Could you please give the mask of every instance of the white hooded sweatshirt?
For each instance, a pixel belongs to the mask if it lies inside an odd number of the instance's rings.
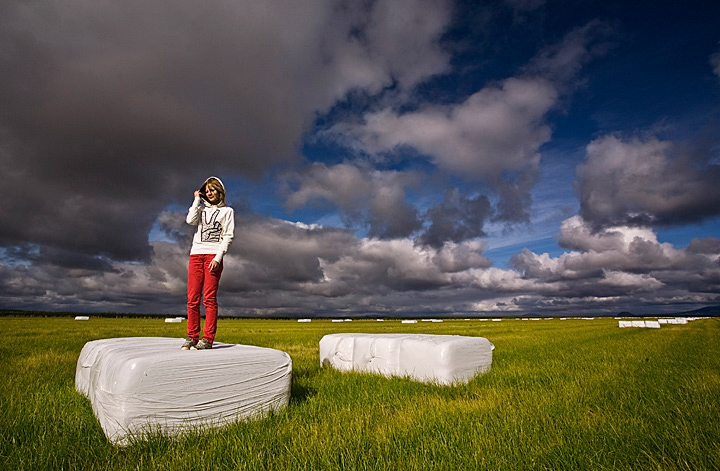
[[[220,263],[232,243],[234,236],[234,210],[223,202],[216,205],[212,205],[206,201],[201,206],[201,197],[196,197],[188,212],[186,219],[187,224],[198,226],[194,237],[190,254],[215,254],[214,261]],[[214,176],[208,178],[200,188],[204,187],[208,180],[216,179],[225,190],[224,185],[220,179]]]

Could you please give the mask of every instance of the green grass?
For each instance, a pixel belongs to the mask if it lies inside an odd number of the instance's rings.
[[[75,367],[80,350],[87,341],[103,338],[134,336],[183,337],[185,325],[164,323],[161,319],[97,318],[81,323],[70,318],[0,317],[0,329],[7,339],[0,346],[4,374],[0,403],[3,419],[0,429],[0,465],[12,470],[196,470],[219,469],[258,470],[452,470],[456,469],[639,470],[719,470],[720,458],[720,319],[709,319],[655,329],[619,328],[614,319],[482,322],[478,320],[407,324],[396,321],[359,321],[340,323],[312,321],[220,319],[217,341],[265,346],[289,352],[293,360],[292,396],[289,407],[268,417],[212,431],[196,430],[176,439],[154,435],[121,449],[108,443],[87,399],[74,390]],[[323,335],[338,332],[402,332],[485,336],[496,345],[491,371],[463,385],[447,387],[357,373],[343,373],[319,367],[318,342]]]

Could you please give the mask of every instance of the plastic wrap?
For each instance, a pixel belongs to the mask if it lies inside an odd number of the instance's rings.
[[[287,405],[290,397],[292,363],[288,354],[282,351],[252,346],[215,343],[212,350],[189,351],[181,350],[182,339],[146,337],[96,340],[86,343],[80,354],[76,370],[76,389],[90,399],[95,414],[109,440],[118,445],[126,445],[131,435],[147,430],[173,435],[202,426],[220,426],[236,421],[254,417],[272,410],[278,410]]]
[[[452,384],[466,382],[479,373],[488,371],[491,367],[494,345],[485,338],[448,335],[401,334],[372,334],[343,333],[326,335],[320,340],[320,362],[322,367],[331,367],[343,371],[356,371],[377,373],[387,376],[406,376],[424,382],[443,384]]]

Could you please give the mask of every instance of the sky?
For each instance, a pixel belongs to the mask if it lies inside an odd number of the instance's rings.
[[[210,175],[220,176],[227,188],[227,201],[235,209],[236,237],[225,259],[219,297],[221,316],[406,317],[636,314],[659,315],[720,304],[720,1],[528,0],[464,1],[434,0],[303,0],[109,1],[11,0],[0,3],[0,178],[6,199],[0,210],[0,309],[57,311],[185,314],[187,263],[193,230],[184,220],[195,190]]]

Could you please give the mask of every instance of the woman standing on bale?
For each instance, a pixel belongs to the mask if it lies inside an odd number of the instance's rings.
[[[181,349],[186,350],[198,350],[211,349],[216,333],[218,312],[217,291],[223,268],[223,257],[231,244],[234,236],[234,210],[225,203],[225,187],[219,178],[213,176],[207,179],[194,194],[194,201],[188,212],[186,219],[187,223],[198,226],[194,236],[189,260],[187,292],[188,296],[187,308],[188,312],[187,338]],[[206,318],[202,338],[200,340],[200,308],[201,296],[205,307]]]

